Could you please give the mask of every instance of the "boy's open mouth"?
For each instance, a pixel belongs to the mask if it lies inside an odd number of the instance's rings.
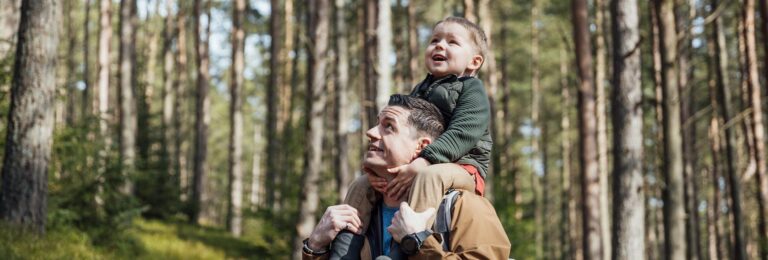
[[[444,55],[436,54],[432,56],[433,61],[446,61],[447,59]]]

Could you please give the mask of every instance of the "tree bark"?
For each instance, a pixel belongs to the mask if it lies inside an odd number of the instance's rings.
[[[230,108],[230,134],[229,157],[229,197],[227,215],[227,226],[230,232],[233,236],[238,237],[242,234],[242,208],[243,186],[242,161],[243,122],[242,107],[243,72],[244,66],[244,44],[245,32],[243,28],[243,21],[245,12],[246,4],[245,0],[236,0],[233,7],[232,26],[232,52],[233,62],[231,74],[230,95],[231,95]]]
[[[57,50],[59,39],[59,28],[61,17],[61,2],[53,0],[46,1],[22,1],[11,92],[11,100],[0,188],[0,218],[13,224],[25,226],[41,234],[45,233],[47,202],[47,175],[53,139],[53,103],[55,96],[55,74],[57,63]]]
[[[282,46],[281,29],[282,29],[281,18],[278,14],[280,9],[280,1],[272,0],[270,2],[273,12],[270,16],[270,33],[271,37],[270,50],[270,68],[269,83],[266,87],[267,104],[266,123],[267,144],[265,153],[266,157],[266,181],[270,184],[266,185],[267,190],[266,206],[272,208],[275,202],[276,193],[280,186],[276,181],[277,175],[281,172],[280,161],[282,150],[280,146],[280,134],[278,121],[279,107],[282,100],[279,99],[278,90],[282,85],[281,64],[281,59],[280,55]]]
[[[561,96],[562,107],[561,118],[561,154],[562,158],[561,183],[561,206],[560,235],[561,252],[560,259],[567,259],[571,257],[575,258],[572,253],[575,245],[571,239],[572,233],[569,227],[574,221],[572,216],[569,212],[569,206],[571,199],[570,195],[571,191],[570,183],[571,177],[571,162],[570,158],[571,150],[571,139],[570,137],[571,125],[569,116],[570,112],[571,99],[569,85],[568,55],[565,46],[560,47],[560,74]]]
[[[539,18],[539,10],[538,1],[534,0],[531,3],[531,100],[531,127],[541,132],[543,128],[539,120],[540,116],[541,92],[539,62],[539,30],[538,26]],[[530,160],[532,164],[531,181],[531,186],[533,198],[534,222],[537,227],[535,230],[535,258],[539,259],[543,259],[543,232],[541,194],[540,179],[539,175],[543,174],[539,169],[539,164],[541,161],[540,140],[540,136],[535,135],[531,135],[531,156]]]
[[[119,61],[120,67],[118,73],[119,94],[118,98],[120,134],[119,142],[120,152],[121,171],[124,179],[124,184],[120,189],[123,194],[133,194],[132,174],[135,169],[135,155],[137,124],[135,91],[136,93],[136,77],[135,73],[136,65],[135,47],[136,9],[136,4],[135,0],[122,0],[120,8],[120,46]]]
[[[420,55],[417,30],[417,17],[415,4],[413,0],[409,0],[407,8],[408,18],[407,20],[408,24],[408,56],[409,58],[408,63],[409,69],[407,73],[407,77],[405,81],[408,85],[409,91],[416,83],[417,78],[422,74],[417,73],[423,71],[419,64],[419,59]]]
[[[598,165],[600,188],[600,196],[599,200],[600,214],[600,230],[602,241],[603,259],[606,260],[612,256],[611,251],[611,233],[609,205],[609,195],[608,148],[606,102],[605,87],[607,67],[607,60],[606,40],[604,35],[606,26],[605,17],[606,5],[605,0],[595,0],[595,82],[596,108],[597,135]]]
[[[709,88],[710,104],[713,111],[713,115],[710,124],[708,136],[710,145],[712,161],[711,170],[711,176],[712,194],[711,198],[707,203],[707,231],[708,235],[707,244],[708,259],[721,259],[723,255],[720,249],[720,241],[721,235],[719,226],[720,208],[720,189],[719,184],[721,173],[721,157],[722,143],[720,127],[722,123],[722,117],[720,107],[718,100],[718,81],[717,72],[719,69],[716,47],[717,38],[713,33],[707,43],[709,70],[708,82]],[[713,3],[712,7],[716,7]]]
[[[393,48],[391,16],[391,5],[390,0],[378,0],[377,27],[376,31],[377,47],[377,56],[376,60],[378,76],[376,94],[376,111],[380,111],[385,106],[392,92],[392,65],[390,65],[390,56],[393,52]]]
[[[200,0],[195,0],[194,4],[195,30],[194,38],[197,51],[196,64],[197,62],[197,85],[195,103],[195,139],[193,180],[191,216],[190,219],[193,223],[200,224],[205,221],[208,221],[208,214],[207,173],[208,169],[207,160],[207,146],[208,128],[210,120],[210,103],[208,95],[210,77],[209,73],[208,40],[210,33],[210,23],[207,23],[204,29],[201,20],[204,11],[210,19],[210,1]],[[202,7],[203,1],[206,3],[206,7]]]
[[[320,175],[322,151],[324,107],[326,103],[325,91],[329,32],[329,0],[318,0],[311,3],[309,10],[310,25],[309,36],[313,43],[310,59],[308,63],[308,70],[311,81],[308,81],[306,99],[306,140],[308,144],[304,156],[304,172],[301,185],[302,189],[299,205],[299,219],[296,226],[297,235],[294,241],[294,259],[300,259],[302,239],[309,236],[313,229],[316,222],[315,215],[319,206],[319,190],[318,183]]]
[[[602,237],[600,231],[599,199],[600,195],[596,135],[595,102],[593,83],[591,48],[588,25],[588,9],[586,0],[572,0],[572,20],[574,28],[574,39],[578,73],[580,80],[578,93],[580,149],[582,196],[582,212],[584,259],[602,259]]]
[[[761,19],[762,39],[763,46],[764,50],[763,55],[764,55],[763,62],[764,63],[763,68],[763,73],[765,82],[768,82],[768,0],[760,0],[760,15]]]
[[[755,0],[744,0],[743,12],[744,26],[743,31],[744,35],[746,70],[746,74],[748,86],[749,104],[752,110],[751,117],[752,120],[751,125],[753,135],[754,155],[756,166],[756,173],[757,179],[756,183],[758,192],[757,196],[758,208],[758,231],[760,254],[760,259],[768,259],[768,232],[765,219],[768,214],[766,206],[768,199],[768,178],[766,170],[765,145],[765,132],[763,122],[762,99],[761,87],[759,80],[755,33]]]
[[[98,64],[98,98],[97,107],[99,122],[99,136],[105,142],[99,153],[99,164],[98,173],[103,174],[106,170],[106,162],[112,139],[109,134],[109,122],[112,120],[108,111],[109,107],[109,89],[110,67],[110,55],[112,31],[111,14],[111,1],[105,0],[100,0],[100,14]]]
[[[174,176],[175,172],[173,165],[176,165],[175,160],[177,159],[175,147],[172,143],[173,138],[179,134],[173,126],[173,121],[176,114],[175,100],[178,86],[174,80],[174,58],[173,47],[174,31],[173,0],[166,0],[165,3],[166,14],[163,34],[163,76],[162,107],[162,129],[163,135],[162,142],[163,146],[162,151],[162,160],[167,170],[167,175]]]
[[[345,1],[341,0],[334,0],[335,9],[334,16],[335,21],[334,28],[336,43],[334,47],[336,53],[335,68],[335,84],[336,89],[335,94],[335,112],[334,119],[337,123],[335,131],[336,147],[336,155],[334,163],[337,167],[336,174],[336,183],[339,190],[339,202],[342,202],[346,196],[349,184],[353,177],[350,169],[349,160],[349,146],[348,139],[349,117],[348,113],[349,107],[348,103],[349,95],[349,46],[347,31]]]
[[[492,119],[489,128],[491,132],[491,136],[498,136],[500,125],[504,123],[496,101],[498,96],[498,75],[495,54],[493,50],[493,16],[488,8],[492,5],[491,0],[480,0],[478,10],[480,19],[479,24],[485,33],[486,37],[488,50],[483,66],[485,70],[485,82],[487,82],[488,95]],[[489,171],[495,176],[499,176],[500,165],[492,163],[499,161],[499,149],[494,149],[497,151],[492,153],[496,159],[492,160]],[[493,202],[493,182],[496,178],[488,178],[486,181],[486,197]],[[498,147],[498,142],[496,146]]]
[[[613,44],[613,73],[612,122],[614,126],[614,171],[613,200],[614,210],[613,219],[614,229],[613,252],[612,259],[645,259],[644,227],[645,217],[645,197],[643,185],[643,126],[641,72],[640,40],[638,6],[636,0],[616,0],[611,2],[611,17]]]
[[[685,233],[685,215],[683,181],[683,167],[680,112],[680,96],[677,82],[678,78],[676,62],[677,56],[678,36],[675,29],[674,2],[671,0],[655,0],[659,21],[659,33],[662,64],[661,84],[663,91],[664,169],[665,176],[664,201],[665,259],[684,259],[686,254]]]
[[[186,33],[187,33],[185,9],[179,5],[178,13],[176,20],[177,25],[176,30],[177,42],[176,73],[175,84],[177,87],[176,94],[177,98],[174,101],[173,107],[177,115],[173,117],[173,129],[178,134],[174,136],[173,144],[176,154],[173,167],[177,177],[176,181],[180,191],[179,198],[183,201],[188,201],[190,183],[189,178],[189,172],[187,164],[188,152],[188,143],[189,130],[182,127],[182,119],[186,117],[191,113],[187,110],[182,108],[182,100],[189,96],[191,79],[187,66],[188,62],[187,57],[188,50]]]
[[[463,6],[464,10],[463,14],[464,18],[470,21],[470,22],[477,23],[478,19],[476,14],[474,0],[463,0]]]
[[[734,242],[733,247],[736,254],[735,259],[743,259],[746,257],[742,210],[741,207],[740,183],[736,163],[739,161],[736,149],[736,135],[734,127],[725,128],[725,136],[726,168],[727,178],[731,180],[732,184],[730,195],[732,206],[731,214],[733,218]],[[716,70],[715,70],[717,90],[717,97],[719,105],[719,112],[722,117],[724,122],[730,122],[734,118],[730,80],[726,73],[729,71],[728,61],[729,59],[726,44],[726,40],[723,30],[723,20],[717,17],[713,22],[714,26],[713,35],[715,46],[715,55],[714,55]],[[711,5],[714,11],[720,5],[719,0],[713,0]]]
[[[84,87],[82,95],[81,108],[81,114],[84,118],[93,115],[93,110],[91,110],[91,92],[93,92],[92,87],[90,83],[90,54],[90,18],[90,12],[91,0],[85,0],[84,2],[85,12],[83,24],[84,31],[83,46],[83,74],[82,78],[83,78]]]
[[[66,96],[65,104],[67,105],[63,112],[64,113],[66,125],[70,127],[74,126],[77,115],[76,112],[77,82],[79,79],[77,76],[77,61],[75,55],[68,55],[67,57],[65,82],[66,86],[65,90]],[[68,43],[67,46],[67,52],[71,54],[75,53],[78,44],[77,39],[77,34],[74,28],[75,24],[74,20],[75,2],[69,1],[64,4],[64,12],[68,14],[66,18],[64,18],[66,26],[66,31]]]
[[[663,145],[659,145],[664,142],[664,133],[661,129],[663,128],[662,95],[662,85],[661,81],[662,65],[659,34],[659,18],[655,1],[649,1],[649,9],[651,25],[652,47],[653,72],[654,86],[654,95],[655,99],[654,110],[656,131],[655,146],[654,167],[656,171],[653,175],[656,184],[648,188],[650,197],[657,198],[662,196],[659,195],[662,186],[660,181],[661,177],[660,174],[664,172],[663,163]],[[649,253],[649,257],[653,259],[663,259],[664,250],[663,221],[663,217],[659,216],[661,211],[656,206],[654,210],[650,210],[650,199],[649,201],[649,215],[651,215],[653,220],[652,233],[653,242],[649,241],[650,247],[655,253]]]
[[[363,50],[364,61],[362,65],[364,78],[363,77],[364,84],[362,84],[363,89],[362,102],[362,106],[365,112],[361,129],[362,133],[371,126],[374,125],[377,119],[378,111],[376,103],[378,73],[375,68],[377,52],[377,15],[378,11],[377,0],[365,0],[364,7]]]

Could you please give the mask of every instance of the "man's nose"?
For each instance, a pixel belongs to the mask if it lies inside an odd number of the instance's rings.
[[[366,132],[366,136],[368,137],[369,141],[374,141],[380,139],[380,134],[377,126],[371,128],[367,131]]]

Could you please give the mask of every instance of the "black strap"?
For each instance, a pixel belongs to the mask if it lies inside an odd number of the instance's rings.
[[[457,190],[451,189],[446,192],[446,194],[441,202],[438,210],[436,213],[437,215],[433,226],[433,230],[441,236],[442,244],[444,251],[450,251],[450,225],[452,220],[451,217],[452,210],[457,197],[461,192]]]

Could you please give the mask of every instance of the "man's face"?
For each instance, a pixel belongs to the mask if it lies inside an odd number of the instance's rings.
[[[425,52],[425,64],[429,72],[435,77],[440,78],[452,74],[459,76],[470,76],[482,63],[482,57],[479,55],[471,40],[469,31],[461,25],[453,22],[441,22],[433,30],[430,40]],[[477,57],[480,57],[478,62]]]
[[[410,162],[417,157],[421,149],[420,142],[415,128],[407,122],[410,112],[404,108],[399,106],[387,106],[382,110],[378,116],[378,125],[373,127],[366,132],[369,142],[368,148],[364,160],[364,165],[378,172],[382,170],[406,164]]]

